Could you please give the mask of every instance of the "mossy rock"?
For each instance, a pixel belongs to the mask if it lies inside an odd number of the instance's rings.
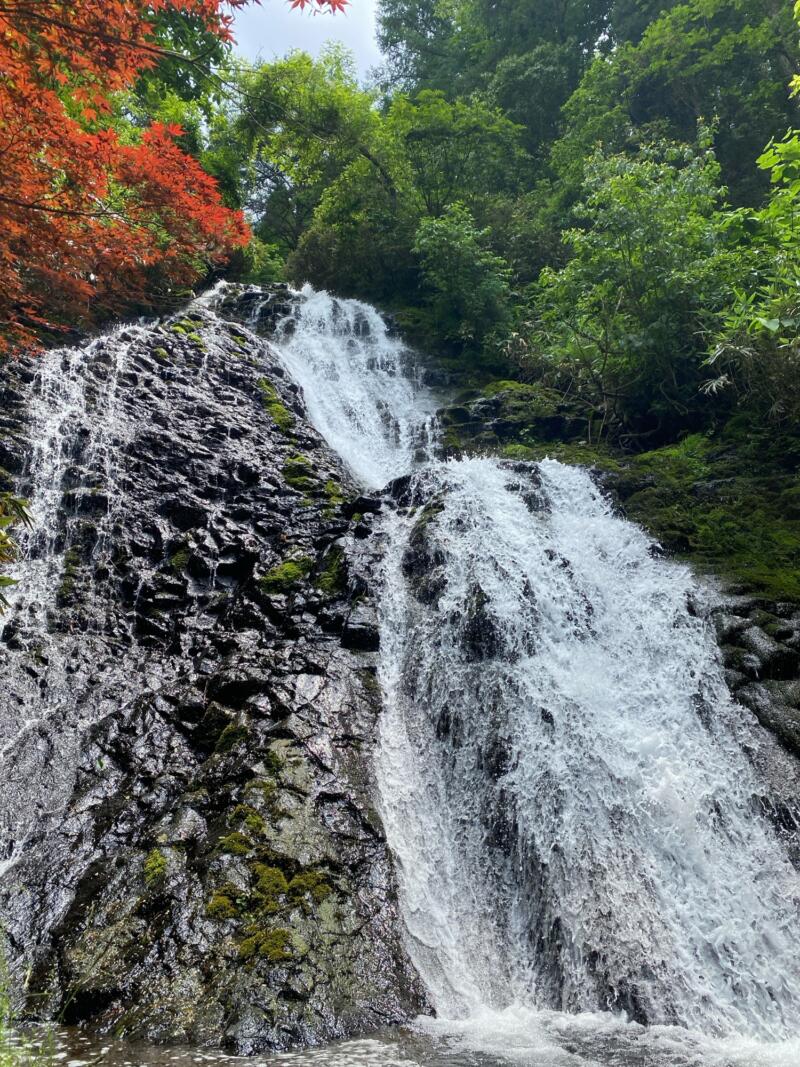
[[[259,579],[259,586],[263,592],[270,595],[289,592],[299,584],[309,573],[313,565],[313,559],[304,556],[283,562],[272,569]]]
[[[285,460],[282,469],[283,476],[287,485],[301,492],[307,492],[317,489],[318,484],[313,475],[313,468],[310,460],[304,455],[295,453]]]
[[[228,753],[242,743],[246,742],[249,737],[249,730],[247,726],[241,723],[229,723],[222,731],[219,736],[214,747],[214,752],[219,755]]]
[[[250,806],[245,804],[237,804],[233,811],[231,818],[232,823],[241,823],[249,833],[255,836],[264,836],[267,828],[263,817],[260,813]]]
[[[248,936],[240,943],[239,952],[241,958],[247,960],[257,957],[265,959],[274,964],[289,962],[295,957],[292,931],[284,928],[264,929],[250,927],[248,931]]]
[[[168,862],[166,857],[160,849],[154,848],[147,856],[144,862],[143,869],[143,875],[145,883],[148,888],[153,888],[161,884],[165,881],[166,875],[168,868]]]
[[[262,377],[256,382],[261,391],[264,407],[279,430],[286,434],[290,433],[295,428],[295,418],[281,401],[275,388],[267,379]]]
[[[206,908],[206,915],[210,918],[219,921],[234,919],[238,917],[239,911],[234,900],[227,894],[217,890],[212,896]]]
[[[344,553],[340,548],[333,548],[328,552],[323,561],[323,565],[316,581],[317,588],[326,596],[335,597],[344,593],[347,587],[347,572]]]
[[[305,903],[310,898],[314,903],[318,904],[325,900],[334,891],[324,873],[318,870],[308,869],[295,875],[288,884],[288,891],[292,900],[297,903]]]
[[[246,856],[253,852],[254,847],[252,841],[244,834],[240,831],[234,831],[221,837],[217,843],[217,848],[219,852],[226,853],[236,856]]]

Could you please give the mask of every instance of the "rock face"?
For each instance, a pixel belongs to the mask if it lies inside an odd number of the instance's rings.
[[[406,1019],[424,1008],[424,994],[401,946],[392,866],[374,803],[371,764],[379,703],[368,587],[358,572],[359,547],[368,541],[370,516],[360,509],[357,534],[346,502],[357,494],[338,462],[305,420],[302,400],[263,339],[196,304],[186,315],[149,328],[133,327],[77,350],[6,368],[5,460],[47,530],[34,535],[2,641],[4,779],[0,799],[5,841],[0,859],[0,906],[13,972],[25,975],[28,1011],[151,1039],[218,1045],[243,1053],[294,1046],[361,1032]],[[254,310],[267,324],[288,297],[280,292]],[[253,322],[247,299],[227,311]]]
[[[713,616],[726,670],[726,679],[736,698],[753,712],[762,724],[773,732],[789,750],[800,756],[800,606],[789,603],[780,603],[744,596],[731,596],[713,610]]]

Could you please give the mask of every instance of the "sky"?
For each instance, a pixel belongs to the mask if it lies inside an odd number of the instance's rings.
[[[237,51],[246,58],[270,60],[282,56],[292,49],[301,49],[316,56],[328,40],[342,41],[354,54],[360,78],[364,79],[370,69],[379,63],[380,55],[375,38],[375,14],[378,0],[352,0],[344,14],[314,13],[310,10],[291,10],[288,0],[262,0],[261,5],[249,4],[236,13],[234,28]]]

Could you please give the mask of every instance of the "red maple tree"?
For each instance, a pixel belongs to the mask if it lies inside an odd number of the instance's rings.
[[[0,0],[0,352],[35,344],[42,330],[88,322],[147,300],[150,292],[189,285],[211,264],[221,262],[250,238],[243,215],[224,207],[215,181],[174,142],[181,129],[154,124],[134,144],[124,143],[108,122],[111,112],[110,94],[131,87],[142,72],[156,65],[164,55],[155,36],[154,18],[171,10],[191,17],[221,40],[232,40],[232,11],[246,0]],[[342,8],[344,0],[302,0],[297,6]]]

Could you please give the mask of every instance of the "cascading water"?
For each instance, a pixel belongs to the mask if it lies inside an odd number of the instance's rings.
[[[695,590],[689,571],[660,558],[642,531],[615,515],[586,472],[548,460],[535,467],[483,458],[440,463],[426,453],[414,472],[415,448],[433,407],[429,394],[398,378],[397,345],[373,310],[307,291],[302,309],[282,326],[281,358],[303,389],[316,426],[369,487],[413,471],[384,524],[381,677],[386,702],[378,766],[382,813],[398,866],[408,946],[440,1016],[432,1031],[476,1040],[476,1049],[498,1056],[560,1055],[558,1048],[616,1048],[614,1063],[643,1063],[622,1020],[647,1022],[656,1049],[673,1048],[665,1063],[796,1062],[797,1044],[762,1061],[753,1040],[783,1041],[800,1033],[800,879],[773,827],[757,809],[758,784],[748,752],[759,746],[760,728],[728,695],[713,634],[689,606]],[[722,1043],[700,1055],[700,1033],[719,1035]]]
[[[444,462],[434,458],[436,400],[415,374],[413,357],[372,307],[304,289],[277,329],[277,356],[304,393],[311,420],[365,486],[374,490],[397,478],[375,539],[383,551],[380,676],[385,698],[377,770],[380,808],[397,865],[408,947],[439,1016],[419,1023],[409,1038],[353,1043],[311,1057],[321,1064],[415,1062],[428,1066],[516,1062],[544,1067],[796,1067],[800,1053],[800,878],[755,799],[762,792],[750,756],[762,742],[761,728],[727,694],[713,636],[688,603],[697,592],[688,570],[659,558],[644,533],[615,515],[586,473],[557,463],[513,464],[486,458]],[[27,471],[37,528],[25,539],[20,588],[5,633],[7,682],[17,702],[1,716],[6,774],[0,784],[1,861],[13,865],[32,836],[56,833],[83,730],[110,708],[132,675],[143,691],[163,684],[163,664],[132,632],[110,581],[103,531],[123,521],[128,475],[114,460],[131,418],[117,396],[121,378],[136,384],[136,328],[99,340],[92,349],[52,353],[43,360],[30,411],[36,445]],[[48,615],[63,579],[71,540],[93,498],[103,504],[92,528],[91,569],[106,622],[131,652],[116,660],[105,650],[103,630],[64,633]],[[169,427],[169,371],[154,396],[159,426]],[[212,330],[219,291],[198,302]],[[197,411],[223,433],[204,392]],[[198,351],[194,375],[205,375],[209,353]],[[65,512],[64,489],[79,496]],[[45,728],[45,717],[59,717],[59,730]]]
[[[381,488],[392,478],[407,473],[417,456],[426,454],[431,439],[436,405],[428,391],[420,387],[411,351],[390,330],[375,308],[356,300],[339,300],[305,286],[295,312],[279,326],[276,343],[287,370],[303,390],[311,420],[366,487]]]

